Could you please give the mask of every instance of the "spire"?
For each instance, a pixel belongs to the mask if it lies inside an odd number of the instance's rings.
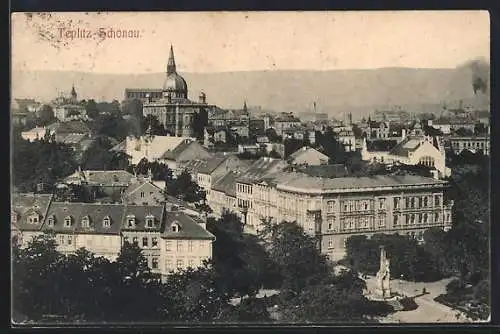
[[[72,86],[71,93],[70,93],[72,98],[76,100],[77,96],[76,89],[75,91],[74,83]]]
[[[176,73],[176,67],[175,60],[174,56],[173,47],[174,46],[170,45],[170,51],[167,66],[167,75],[169,74]]]
[[[247,112],[247,105],[246,100],[244,101],[243,110],[245,112]]]

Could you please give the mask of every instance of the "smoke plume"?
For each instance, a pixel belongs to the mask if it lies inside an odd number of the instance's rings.
[[[489,87],[490,67],[489,63],[485,60],[481,59],[480,60],[476,60],[469,62],[466,66],[471,72],[471,81],[473,92],[477,95],[479,91],[484,94],[489,94]]]

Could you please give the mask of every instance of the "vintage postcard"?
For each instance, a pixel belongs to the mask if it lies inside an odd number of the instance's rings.
[[[489,14],[485,11],[441,11],[333,12],[163,12],[12,13],[11,171],[12,325],[109,324],[343,324],[464,323],[490,321],[490,49]]]

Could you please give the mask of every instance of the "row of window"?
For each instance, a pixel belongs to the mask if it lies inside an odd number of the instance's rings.
[[[176,243],[176,251],[179,252],[184,252],[187,245],[187,252],[191,252],[197,247],[200,249],[204,249],[209,244],[205,241],[199,240],[200,241],[188,240],[189,241],[181,240],[177,240]],[[167,239],[166,244],[166,251],[168,252],[173,251],[173,241]]]
[[[149,242],[150,238],[148,237],[143,237],[142,240],[141,246],[144,247],[150,247],[149,245],[154,248],[157,248],[158,246],[158,239],[157,237],[153,237],[151,238],[151,242]],[[133,237],[132,239],[132,243],[139,244],[138,239],[138,237]],[[126,236],[126,237],[123,238],[124,242],[130,242],[130,238]]]
[[[91,221],[88,216],[84,216],[80,222],[82,228],[91,228]],[[155,219],[153,215],[148,215],[145,220],[146,222],[146,227],[153,228],[155,224]],[[64,227],[69,228],[73,225],[73,220],[74,220],[72,216],[66,216],[64,219]],[[127,227],[135,227],[136,219],[132,214],[127,217]],[[109,216],[105,216],[102,221],[102,226],[106,228],[111,227],[112,220]],[[55,224],[56,220],[54,216],[49,216],[47,219],[47,226],[52,228]],[[28,219],[29,222],[34,224],[39,222],[39,216],[30,216]]]
[[[250,194],[252,194],[252,187],[251,185],[243,184],[238,183],[237,186],[237,191],[240,192]]]
[[[166,269],[168,270],[181,269],[185,267],[186,264],[189,267],[194,268],[199,265],[203,262],[194,258],[188,258],[187,260],[183,258],[177,258],[176,262],[175,263],[176,266],[174,268],[174,263],[171,259],[167,258],[165,262]]]
[[[429,207],[433,204],[431,203],[432,197],[430,196],[424,196],[420,197],[406,197],[404,200],[405,208],[416,208]],[[395,197],[394,200],[394,208],[397,209],[401,208],[402,201],[400,197]],[[434,195],[434,206],[440,206],[441,204],[441,195]]]

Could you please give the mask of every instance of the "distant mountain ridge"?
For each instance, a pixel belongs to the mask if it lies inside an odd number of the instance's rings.
[[[324,112],[336,117],[345,112],[352,112],[354,117],[364,115],[376,109],[389,109],[397,105],[411,112],[436,112],[444,102],[450,106],[457,105],[459,100],[479,108],[486,108],[489,104],[488,94],[474,94],[472,73],[470,67],[463,66],[452,69],[387,68],[364,70],[337,70],[325,71],[289,70],[205,73],[179,73],[187,80],[190,98],[196,100],[200,90],[207,94],[207,102],[212,103],[224,108],[241,108],[246,99],[248,106],[259,106],[279,112],[307,112],[313,110],[313,103],[316,102],[317,112]],[[61,91],[68,93],[74,83],[80,98],[110,101],[114,99],[123,100],[125,88],[161,88],[165,77],[165,73],[139,74],[106,74],[64,71],[13,71],[12,76],[12,97],[17,98],[32,97],[42,101],[50,101]]]

